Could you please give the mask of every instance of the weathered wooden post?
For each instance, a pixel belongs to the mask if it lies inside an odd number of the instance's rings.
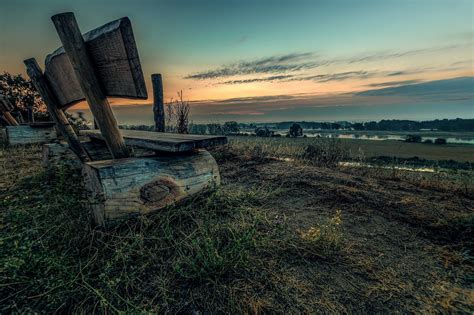
[[[58,108],[58,102],[55,96],[51,90],[46,80],[40,67],[34,58],[31,58],[24,61],[29,76],[38,92],[46,104],[48,111],[56,126],[71,147],[71,149],[79,158],[83,162],[87,160],[91,160],[88,154],[81,145],[79,140],[63,111]]]
[[[28,123],[33,123],[35,122],[34,117],[34,113],[33,106],[28,106],[27,109]]]
[[[19,124],[11,114],[10,112],[13,108],[13,106],[6,96],[0,95],[0,112],[6,122],[7,123],[12,126],[18,126]]]
[[[102,89],[93,67],[87,51],[85,43],[73,13],[72,12],[55,15],[51,18],[55,26],[66,53],[73,68],[80,85],[81,89],[84,94],[92,112],[94,117],[97,121],[100,129],[108,148],[114,158],[124,158],[130,155],[118,128],[118,125],[106,96]]]
[[[155,126],[155,131],[160,132],[165,132],[165,117],[164,110],[163,89],[162,78],[161,74],[152,74],[153,96],[154,98],[153,107]]]

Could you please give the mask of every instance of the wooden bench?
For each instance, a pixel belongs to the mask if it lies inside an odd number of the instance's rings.
[[[36,144],[49,143],[55,141],[57,138],[56,132],[54,127],[54,123],[48,122],[31,122],[27,124],[21,124],[15,119],[11,113],[14,109],[14,107],[10,100],[5,96],[0,94],[0,116],[6,125],[4,129],[1,130],[3,139],[5,143],[12,146],[19,145]]]
[[[116,20],[82,35],[72,13],[64,13],[51,17],[63,45],[46,58],[44,74],[35,59],[25,60],[27,72],[47,106],[49,112],[57,127],[68,143],[68,147],[62,144],[45,144],[43,157],[46,164],[59,157],[81,165],[85,188],[96,223],[106,225],[128,216],[152,212],[201,192],[206,189],[220,184],[220,176],[216,161],[205,149],[227,143],[226,137],[187,135],[129,130],[120,130],[106,96],[116,96],[132,98],[147,98],[146,87],[129,18]],[[80,134],[92,140],[81,142],[65,117],[63,110],[86,98],[99,130],[82,130]],[[161,75],[154,75],[152,79],[155,90],[155,102],[161,103],[155,112],[160,122],[164,122],[163,116]],[[164,123],[159,128],[164,131]]]

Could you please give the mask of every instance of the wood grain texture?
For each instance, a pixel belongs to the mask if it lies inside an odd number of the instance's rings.
[[[119,131],[118,126],[110,105],[103,90],[103,85],[99,80],[90,57],[92,55],[87,48],[73,13],[61,13],[63,14],[54,15],[52,19],[62,43],[68,58],[73,68],[81,89],[85,96],[95,120],[97,121],[102,135],[111,153],[114,158],[127,158],[130,154]],[[108,32],[93,31],[91,37],[100,37]],[[115,46],[113,46],[110,53],[112,54]],[[107,27],[112,27],[112,24]]]
[[[33,128],[27,125],[23,125],[19,126],[6,126],[6,133],[7,143],[10,145],[17,145],[36,144],[47,143],[55,141],[57,138],[55,129],[53,127],[45,128]]]
[[[208,148],[223,145],[227,143],[227,137],[221,136],[209,136],[184,134],[166,133],[145,131],[133,130],[127,130],[121,129],[120,132],[126,144],[130,146],[135,146],[145,148],[152,150],[170,152],[184,152],[191,151],[195,149]],[[103,137],[99,130],[82,130],[79,134],[97,139],[103,139]]]
[[[137,99],[147,99],[146,86],[130,21],[125,17],[106,24],[83,35],[90,61],[105,95]],[[45,74],[59,102],[59,108],[66,108],[86,98],[82,90],[72,65],[63,46],[47,56],[45,62]]]
[[[129,158],[125,159],[90,162],[84,163],[83,174],[86,192],[90,206],[97,224],[102,225],[107,225],[116,221],[134,215],[149,213],[183,200],[206,189],[220,184],[220,177],[217,164],[209,152],[202,150],[194,153],[174,155],[166,157]]]
[[[164,108],[163,87],[162,78],[161,74],[152,74],[151,79],[152,79],[153,93],[153,109],[155,125],[155,131],[160,132],[165,132],[165,117]]]
[[[10,100],[5,96],[0,94],[0,115],[4,117],[3,118],[6,123],[11,126],[18,126],[19,124],[15,118],[10,113],[14,108],[13,104],[11,104]]]
[[[56,143],[50,143],[42,145],[42,165],[46,168],[51,168],[58,167],[62,165],[66,165],[80,169],[82,168],[82,161],[74,153],[70,148],[68,144],[64,142],[60,142]],[[103,142],[99,141],[81,141],[81,145],[87,152],[93,161],[111,160],[112,156]],[[154,156],[156,152],[140,148],[132,147],[131,149],[136,157]]]
[[[58,108],[59,103],[56,97],[53,93],[40,67],[34,58],[31,58],[24,61],[27,69],[27,73],[36,89],[42,98],[46,105],[49,113],[61,135],[65,138],[73,151],[81,161],[91,160],[91,158],[81,145],[79,140],[74,130],[70,124],[69,121],[62,110]]]

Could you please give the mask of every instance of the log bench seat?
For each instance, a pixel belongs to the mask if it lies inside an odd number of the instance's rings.
[[[167,133],[135,130],[127,130],[121,129],[120,132],[127,146],[134,146],[157,151],[172,152],[188,152],[197,149],[206,149],[227,144],[227,137],[223,136],[194,135],[186,134]],[[80,135],[87,136],[93,139],[105,140],[99,129],[94,130],[84,130],[80,131]]]

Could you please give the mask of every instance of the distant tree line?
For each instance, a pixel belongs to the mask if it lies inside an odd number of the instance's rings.
[[[288,129],[295,123],[299,124],[304,129],[340,130],[341,129],[347,130],[372,131],[413,131],[428,130],[451,131],[474,131],[474,119],[465,119],[457,118],[455,119],[439,119],[427,121],[397,120],[387,120],[364,122],[350,122],[346,121],[334,122],[297,122],[293,121],[276,123],[266,125],[272,125],[277,129]],[[248,124],[248,127],[252,127],[255,124]]]
[[[189,133],[196,134],[229,135],[247,135],[242,133],[243,130],[250,132],[258,136],[267,137],[277,136],[273,130],[288,130],[288,136],[293,137],[303,136],[303,129],[324,130],[345,130],[368,131],[414,131],[427,130],[450,131],[474,131],[474,119],[447,119],[427,121],[393,120],[382,120],[378,122],[374,121],[361,123],[354,123],[345,121],[332,123],[324,122],[290,122],[268,123],[240,123],[233,121],[229,121],[222,124],[218,123],[202,124],[189,123]],[[153,126],[140,125],[142,126],[120,126],[127,129],[153,130]]]

